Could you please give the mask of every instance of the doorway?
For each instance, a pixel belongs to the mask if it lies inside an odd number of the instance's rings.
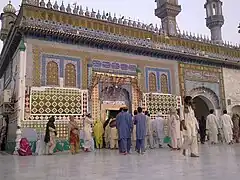
[[[232,113],[236,114],[240,114],[240,105],[235,105],[237,106],[232,107]]]
[[[194,112],[195,110],[195,115],[198,120],[200,120],[203,116],[204,118],[205,120],[206,118],[209,114],[209,112],[212,107],[209,107],[208,102],[207,104],[207,100],[209,101],[208,99],[201,96],[195,96],[197,97],[193,98],[193,103],[195,108]]]
[[[116,118],[117,114],[118,116],[119,110],[108,110],[108,112],[107,113],[109,118]]]

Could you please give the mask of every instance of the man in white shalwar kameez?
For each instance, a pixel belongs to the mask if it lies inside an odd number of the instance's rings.
[[[233,140],[233,123],[231,119],[230,115],[228,115],[226,109],[225,111],[224,109],[223,114],[220,118],[220,121],[222,125],[221,127],[222,127],[226,143],[231,144]]]
[[[92,135],[93,132],[92,125],[94,122],[91,118],[90,114],[88,114],[84,119],[84,150],[87,152],[91,151],[92,141],[93,136]]]
[[[198,148],[197,135],[199,127],[199,125],[194,112],[192,102],[192,97],[190,96],[186,96],[184,100],[184,107],[181,108],[180,114],[181,124],[183,128],[183,132],[184,140],[182,148],[183,148],[183,155],[186,156],[186,152],[189,148],[190,150],[190,156],[193,157],[199,157],[198,154]]]
[[[156,118],[152,123],[153,133],[155,134],[154,139],[154,148],[156,143],[159,147],[162,147],[162,145],[164,137],[164,126],[165,120],[163,119],[163,115],[160,113],[158,113]]]
[[[211,144],[217,144],[218,142],[218,131],[219,127],[218,118],[213,114],[214,112],[213,108],[212,110],[211,108],[210,113],[207,117],[206,124],[206,130],[208,131],[209,137]]]
[[[168,124],[169,131],[169,135],[171,138],[171,146],[172,150],[176,150],[180,149],[181,145],[181,139],[180,128],[180,124],[179,115],[178,117],[177,112],[175,108],[171,108],[170,111],[170,116]]]
[[[146,128],[147,126],[146,132],[145,145],[145,149],[147,149],[149,147],[151,150],[153,147],[153,135],[152,124],[152,120],[149,113],[147,112],[149,111],[145,111],[145,115],[147,120],[147,124]]]

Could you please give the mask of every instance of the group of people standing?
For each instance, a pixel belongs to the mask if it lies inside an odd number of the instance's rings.
[[[168,143],[168,145],[171,149],[173,151],[182,149],[182,153],[185,157],[189,151],[190,157],[198,157],[198,132],[200,132],[201,138],[201,142],[204,143],[206,135],[207,134],[212,144],[218,143],[220,133],[228,144],[232,144],[234,139],[238,144],[239,138],[240,117],[235,113],[232,118],[228,115],[226,110],[223,111],[223,115],[218,119],[214,114],[214,110],[210,110],[210,113],[207,117],[206,121],[198,121],[195,116],[192,98],[193,97],[187,96],[184,99],[184,104],[180,109],[172,108],[170,110],[170,115],[168,120],[165,120],[163,115],[159,112],[153,120],[147,110],[144,113],[141,107],[139,107],[135,110],[133,115],[129,113],[127,108],[120,108],[119,112],[116,117],[108,119],[104,124],[99,120],[93,121],[90,114],[87,114],[83,119],[83,148],[85,152],[90,152],[95,148],[99,149],[104,148],[119,149],[120,154],[126,155],[135,150],[138,154],[144,154],[146,149],[161,148],[164,143]],[[69,127],[69,136],[70,150],[72,154],[78,153],[80,149],[80,128],[73,116],[70,116]],[[46,145],[46,154],[53,154],[56,144],[56,139],[57,133],[55,125],[55,118],[51,117],[47,124],[44,141]],[[170,142],[165,142],[168,137]],[[166,135],[166,127],[168,127]]]
[[[118,140],[119,152],[124,155],[125,155],[131,152],[131,147],[136,149],[135,150],[139,153],[143,154],[147,148],[151,148],[162,147],[165,140],[169,135],[171,141],[168,145],[173,151],[183,149],[183,155],[186,156],[188,150],[190,150],[190,157],[198,157],[198,145],[197,136],[199,127],[198,122],[195,116],[191,97],[187,96],[184,100],[184,105],[181,109],[171,108],[170,111],[170,118],[166,121],[161,113],[158,113],[156,119],[151,119],[148,112],[143,113],[141,107],[138,107],[137,111],[135,111],[133,116],[128,112],[127,108],[123,109],[120,109],[120,111],[116,118],[116,129],[118,133]],[[168,123],[168,135],[167,137],[165,133],[165,127],[167,121]]]
[[[191,152],[191,157],[198,157],[197,138],[197,134],[198,124],[194,114],[191,96],[186,96],[184,107],[179,112],[176,108],[171,108],[170,113],[170,117],[167,122],[161,113],[158,113],[156,118],[152,119],[147,111],[143,112],[141,107],[134,111],[134,116],[129,113],[127,108],[121,108],[115,119],[111,118],[105,125],[98,121],[94,123],[89,113],[84,119],[84,151],[89,152],[95,147],[101,149],[104,145],[105,140],[105,147],[109,147],[112,149],[118,149],[121,154],[125,155],[132,152],[133,149],[138,153],[143,154],[147,148],[153,149],[157,147],[161,148],[164,142],[165,136],[165,125],[168,121],[168,133],[171,139],[169,146],[172,150],[178,150],[183,149],[183,155],[186,155],[186,152],[189,148]],[[79,147],[80,141],[79,132],[80,130],[78,125],[75,121],[73,116],[70,116],[69,127],[69,135],[70,149],[72,154],[75,154],[79,152]],[[45,139],[45,142],[47,146],[47,154],[53,154],[53,151],[56,145],[55,138],[57,134],[54,123],[55,119],[52,116],[47,124]],[[108,128],[109,135],[104,134]],[[184,140],[182,144],[182,139]]]
[[[224,141],[228,144],[233,144],[234,142],[239,143],[240,131],[239,133],[240,125],[240,118],[238,114],[233,114],[232,119],[230,115],[228,115],[226,110],[223,111],[223,115],[219,118],[214,114],[214,110],[212,109],[206,119],[203,116],[199,123],[200,125],[200,129],[201,143],[204,144],[207,136],[211,143],[212,144],[217,144],[219,141],[224,142]]]
[[[75,120],[73,116],[70,116],[70,119],[68,127],[69,131],[69,138],[68,136],[70,146],[70,150],[72,154],[75,154],[79,152],[80,148],[80,130],[79,126]],[[53,117],[51,117],[48,122],[47,124],[45,136],[44,141],[46,144],[46,154],[51,155],[54,153],[54,150],[56,146],[56,139],[57,133],[56,128],[54,122],[55,122],[55,118]],[[84,151],[88,152],[92,149],[94,148],[93,137],[93,130],[92,128],[93,122],[91,118],[90,114],[89,114],[84,117],[84,129],[83,127],[84,135]]]
[[[146,110],[144,113],[141,107],[134,111],[134,114],[132,115],[129,113],[127,107],[123,108],[120,108],[119,112],[115,119],[111,118],[105,123],[104,127],[105,131],[104,136],[105,144],[105,148],[118,149],[120,153],[125,155],[132,152],[134,150],[139,153],[143,154],[147,148],[161,147],[163,142],[164,136],[164,127],[165,121],[160,113],[158,113],[158,117],[154,120],[151,119],[149,114]],[[113,125],[113,121],[116,121],[115,125]]]

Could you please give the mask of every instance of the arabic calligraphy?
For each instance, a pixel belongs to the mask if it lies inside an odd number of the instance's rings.
[[[219,74],[214,72],[203,71],[193,70],[186,69],[184,74],[185,78],[185,79],[192,80],[200,80],[204,81],[219,82]]]

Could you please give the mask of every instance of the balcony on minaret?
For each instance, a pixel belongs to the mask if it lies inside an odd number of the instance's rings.
[[[164,18],[168,16],[175,17],[181,12],[181,6],[177,4],[179,3],[173,3],[178,1],[174,0],[172,1],[170,0],[156,0],[157,4],[157,8],[155,10],[155,15],[160,18]]]
[[[170,35],[176,35],[177,33],[177,26],[176,17],[181,11],[181,7],[182,6],[178,5],[178,0],[155,0],[156,4],[157,2],[157,7],[155,10],[155,15],[159,18],[161,19],[163,31],[167,34]]]
[[[206,10],[206,26],[210,29],[211,33],[211,40],[216,43],[222,43],[222,34],[221,29],[224,23],[224,17],[222,11],[222,7],[223,3],[219,0],[206,0],[204,7]]]
[[[204,7],[206,10],[206,22],[207,28],[208,26],[211,30],[211,28],[217,25],[218,26],[222,26],[224,23],[224,18],[222,12],[222,7],[223,3],[219,0],[207,0],[207,1],[204,6]]]

